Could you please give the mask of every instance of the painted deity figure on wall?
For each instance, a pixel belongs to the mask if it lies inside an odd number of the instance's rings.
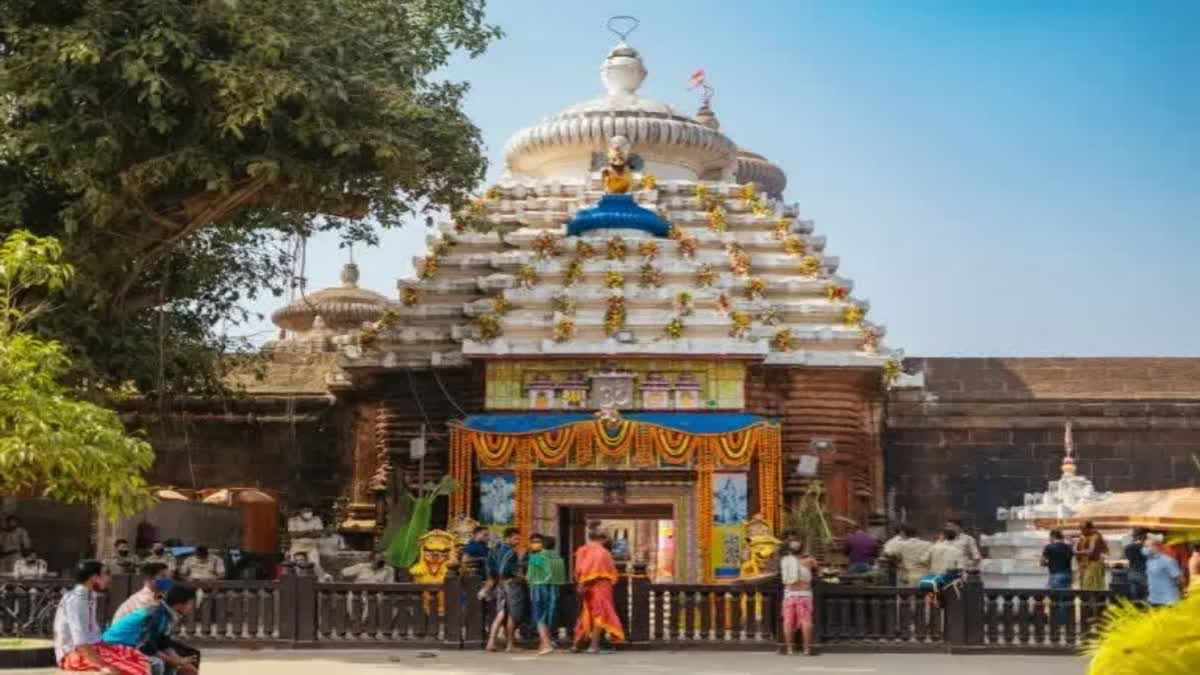
[[[632,172],[628,163],[630,143],[626,137],[618,135],[610,138],[607,154],[608,165],[600,172],[605,192],[609,194],[625,194],[631,190],[633,183]]]

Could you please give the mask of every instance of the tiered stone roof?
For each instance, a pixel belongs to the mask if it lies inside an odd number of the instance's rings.
[[[623,43],[611,50],[600,69],[607,94],[517,133],[508,144],[505,176],[467,209],[429,237],[427,254],[414,260],[419,278],[399,282],[400,302],[389,307],[380,320],[333,339],[340,349],[339,364],[347,374],[388,368],[460,365],[469,359],[499,357],[720,356],[756,359],[771,364],[880,367],[894,356],[880,346],[883,328],[866,320],[867,302],[851,296],[852,282],[838,275],[838,259],[827,254],[825,238],[780,199],[787,177],[763,156],[737,149],[706,106],[695,120],[636,94],[647,72],[636,50]],[[564,235],[575,212],[595,205],[603,195],[597,159],[615,135],[625,136],[632,144],[638,204],[658,212],[673,226],[671,239],[635,230],[594,230],[578,237]]]
[[[825,237],[813,235],[813,223],[796,218],[796,209],[766,202],[753,187],[730,182],[668,181],[636,193],[640,204],[657,210],[678,230],[676,239],[657,238],[639,231],[610,230],[577,237],[563,236],[564,226],[576,210],[595,204],[601,195],[598,176],[586,185],[538,179],[501,183],[475,206],[478,231],[459,222],[444,224],[442,233],[430,238],[430,255],[413,260],[422,277],[401,282],[401,306],[392,317],[345,345],[345,366],[459,364],[464,358],[501,356],[724,355],[764,358],[768,363],[881,366],[889,355],[877,345],[884,329],[863,319],[868,303],[851,297],[852,282],[837,275],[838,259],[825,254]],[[623,305],[624,321],[614,321],[615,305]]]

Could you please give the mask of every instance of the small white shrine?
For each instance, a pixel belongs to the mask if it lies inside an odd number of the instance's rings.
[[[1023,505],[997,509],[997,519],[1005,523],[1005,531],[992,535],[983,535],[980,540],[986,556],[980,565],[981,578],[986,588],[1046,588],[1047,572],[1040,564],[1042,550],[1049,541],[1049,530],[1039,529],[1034,524],[1035,519],[1059,519],[1072,517],[1083,505],[1106,499],[1112,493],[1097,493],[1090,479],[1076,474],[1070,422],[1064,431],[1066,452],[1062,465],[1062,475],[1058,480],[1049,482],[1045,493],[1025,493]]]

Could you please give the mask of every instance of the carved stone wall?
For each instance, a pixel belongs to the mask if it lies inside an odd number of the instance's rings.
[[[879,372],[874,370],[761,367],[752,368],[747,379],[748,412],[782,419],[783,435],[785,496],[793,497],[805,489],[808,480],[795,475],[794,471],[800,456],[807,453],[811,440],[832,440],[834,451],[821,457],[819,475],[828,492],[827,503],[830,513],[864,523],[870,514],[884,507],[883,471],[881,439],[883,406]]]

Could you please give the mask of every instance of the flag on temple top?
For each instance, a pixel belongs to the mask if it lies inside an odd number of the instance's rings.
[[[695,88],[703,86],[706,82],[706,73],[703,68],[699,68],[689,77],[689,88]]]

